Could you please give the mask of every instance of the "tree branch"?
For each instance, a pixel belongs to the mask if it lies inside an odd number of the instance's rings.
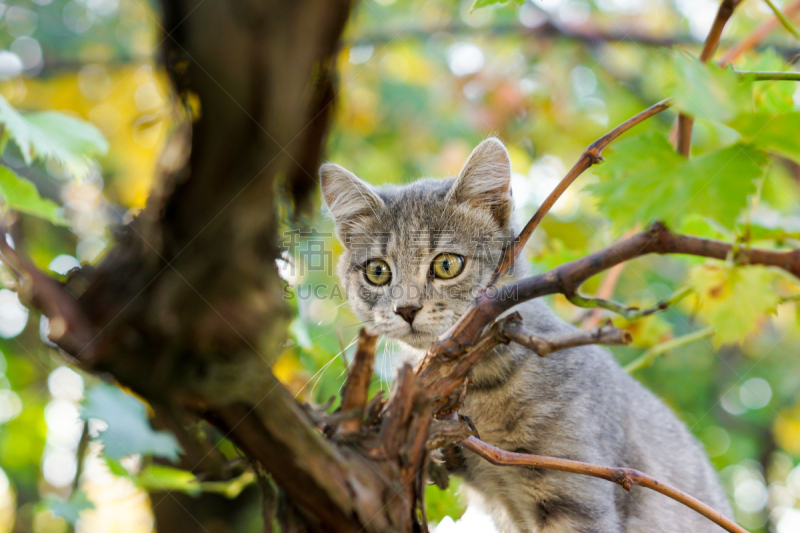
[[[685,493],[635,469],[608,467],[564,459],[510,452],[491,445],[472,436],[462,441],[462,445],[485,459],[491,464],[499,466],[524,466],[576,473],[606,480],[620,485],[629,492],[633,484],[647,488],[665,495],[697,512],[731,533],[748,533],[745,529],[701,501]]]
[[[445,34],[452,35],[467,34],[472,36],[479,34],[492,36],[519,35],[527,35],[537,39],[562,38],[593,44],[622,42],[639,44],[645,46],[670,48],[676,45],[695,45],[698,41],[688,34],[660,37],[638,31],[636,27],[615,29],[610,29],[588,22],[579,25],[561,24],[548,18],[538,26],[528,27],[521,24],[499,24],[477,27],[457,23],[428,27],[404,27],[390,28],[386,31],[369,33],[356,37],[346,44],[350,46],[383,45],[393,42],[414,39],[427,39],[436,34]]]
[[[647,229],[590,255],[562,265],[548,272],[505,285],[492,294],[487,291],[481,294],[462,315],[460,319],[436,341],[418,367],[421,382],[437,401],[437,412],[450,412],[459,406],[459,398],[455,393],[471,369],[483,355],[502,341],[501,325],[509,316],[493,325],[495,318],[523,301],[558,293],[570,296],[575,294],[582,283],[591,277],[620,263],[649,254],[684,254],[725,260],[730,254],[738,264],[756,264],[779,267],[800,279],[800,250],[785,252],[756,249],[744,249],[724,242],[671,233],[662,223],[654,223]],[[488,324],[492,325],[484,335],[483,330]]]
[[[603,149],[625,132],[651,117],[667,109],[671,104],[670,98],[657,103],[627,120],[592,143],[584,152],[576,163],[558,185],[548,196],[519,234],[515,241],[504,250],[503,256],[497,266],[489,286],[495,285],[501,276],[511,268],[527,242],[541,221],[564,192],[582,173],[593,165],[603,161],[602,153]]]
[[[701,63],[707,63],[713,56],[719,45],[722,32],[729,19],[741,0],[723,0],[718,10],[716,17],[707,37],[702,51],[700,57]],[[691,147],[691,138],[694,119],[683,113],[678,116],[677,139],[677,151],[686,157],[690,157]]]
[[[800,81],[800,72],[786,71],[748,71],[736,70],[735,72],[744,77],[750,77],[755,81]]]
[[[800,40],[800,33],[792,24],[788,19],[774,3],[770,0],[765,0],[765,1],[773,12],[775,16],[780,23],[786,30]]]
[[[651,365],[656,357],[682,346],[702,339],[713,335],[713,327],[709,327],[681,336],[653,346],[647,350],[639,357],[624,367],[625,372],[632,373],[646,367]]]
[[[574,332],[546,337],[542,337],[534,335],[524,329],[521,324],[505,322],[500,328],[501,332],[514,342],[528,348],[542,358],[554,352],[574,347],[594,344],[613,345],[625,345],[630,343],[632,339],[629,332],[615,327],[611,325],[607,325],[589,330],[579,330]]]
[[[17,291],[22,301],[38,310],[49,319],[49,339],[59,345],[68,353],[76,357],[80,355],[79,362],[84,369],[90,370],[95,361],[94,350],[91,344],[95,336],[94,331],[86,315],[73,296],[68,293],[60,283],[41,271],[27,259],[18,254],[7,242],[5,231],[0,231],[0,261],[8,267],[17,277]]]

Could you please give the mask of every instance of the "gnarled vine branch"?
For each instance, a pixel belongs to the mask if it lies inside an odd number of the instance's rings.
[[[608,467],[564,459],[525,454],[506,451],[484,442],[474,436],[470,436],[460,443],[466,448],[476,453],[494,465],[503,466],[523,466],[556,470],[580,474],[607,480],[618,484],[628,491],[635,485],[647,488],[665,495],[683,504],[704,516],[731,533],[748,533],[745,529],[701,501],[642,472],[628,468]]]

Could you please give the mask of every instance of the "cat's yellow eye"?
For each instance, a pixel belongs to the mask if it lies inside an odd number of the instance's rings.
[[[434,258],[431,267],[432,273],[436,278],[445,279],[450,279],[460,274],[464,267],[465,261],[463,257],[457,254],[443,253]]]
[[[365,278],[370,283],[378,286],[387,284],[391,279],[391,271],[388,264],[384,261],[379,259],[372,259],[367,262],[365,266]]]

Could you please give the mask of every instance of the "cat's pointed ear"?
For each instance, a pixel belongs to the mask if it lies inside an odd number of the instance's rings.
[[[511,165],[508,153],[504,145],[499,139],[493,137],[485,140],[474,149],[458,176],[448,195],[453,201],[468,203],[474,207],[488,209],[496,221],[504,227],[509,223],[513,207],[513,202],[511,188]]]
[[[337,230],[342,230],[342,234],[354,228],[359,219],[372,216],[378,218],[380,212],[384,207],[384,203],[371,187],[357,177],[351,172],[338,165],[330,163],[325,163],[320,168],[320,181],[324,199],[334,218],[337,226]]]

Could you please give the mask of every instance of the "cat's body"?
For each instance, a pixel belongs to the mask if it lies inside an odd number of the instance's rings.
[[[437,336],[454,323],[478,291],[488,283],[503,247],[513,235],[509,156],[500,142],[491,138],[476,148],[457,179],[421,180],[407,186],[374,190],[343,168],[325,164],[321,170],[323,193],[337,223],[337,231],[346,248],[338,270],[356,314],[406,346],[410,358],[418,358]],[[475,367],[461,413],[469,417],[484,441],[507,450],[638,469],[690,494],[730,516],[730,509],[716,476],[698,443],[665,405],[622,370],[607,350],[593,346],[559,351],[543,359],[515,344],[500,347]],[[539,469],[494,466],[466,450],[462,470],[471,500],[491,514],[500,532],[540,532],[715,532],[721,529],[689,509],[653,491],[637,488],[629,493],[608,481],[567,473]],[[523,302],[511,310],[520,312],[526,329],[544,336],[573,329],[538,301]],[[505,277],[503,283],[524,276],[524,267]]]

